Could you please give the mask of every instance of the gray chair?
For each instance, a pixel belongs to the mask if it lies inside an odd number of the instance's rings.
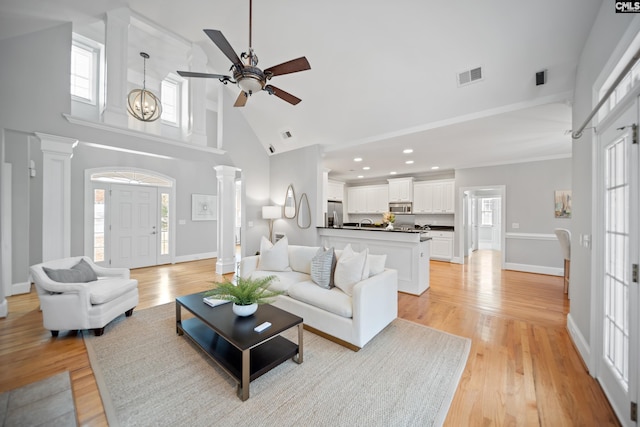
[[[569,230],[560,228],[553,230],[557,237],[563,252],[564,262],[564,293],[568,292],[569,281],[570,277],[570,270],[571,248],[571,234]]]

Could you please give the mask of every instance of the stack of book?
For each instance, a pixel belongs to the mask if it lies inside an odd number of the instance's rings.
[[[204,303],[212,307],[215,307],[223,304],[228,303],[231,301],[225,300],[217,299],[213,297],[204,297],[203,300]]]

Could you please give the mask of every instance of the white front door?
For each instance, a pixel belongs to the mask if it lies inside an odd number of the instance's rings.
[[[157,265],[158,221],[159,217],[158,212],[157,188],[132,185],[119,185],[113,184],[111,188],[111,266],[134,268]]]
[[[638,228],[638,218],[640,213],[638,209],[638,144],[633,143],[633,123],[637,123],[636,105],[624,112],[613,124],[603,131],[599,140],[599,169],[602,179],[598,179],[601,205],[599,240],[601,244],[602,264],[598,278],[602,294],[601,322],[602,330],[598,378],[620,420],[624,426],[635,426],[638,422],[631,419],[632,401],[637,400],[638,370],[638,304],[638,284],[633,272],[633,265],[638,263],[638,242],[640,235]]]

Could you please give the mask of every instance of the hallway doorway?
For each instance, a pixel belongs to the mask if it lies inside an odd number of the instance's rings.
[[[461,263],[468,263],[468,257],[478,250],[491,250],[496,252],[500,261],[501,269],[505,266],[504,246],[505,232],[504,222],[505,214],[505,185],[473,187],[465,187],[460,189],[463,210],[462,231],[459,235],[459,250]]]

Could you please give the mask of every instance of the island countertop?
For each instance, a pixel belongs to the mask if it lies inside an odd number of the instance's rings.
[[[318,226],[317,228],[322,236],[324,230],[334,230],[339,233],[348,233],[355,232],[359,233],[366,232],[373,232],[378,233],[383,232],[387,235],[380,234],[375,236],[376,239],[385,239],[405,241],[424,241],[432,238],[425,235],[427,230],[415,229],[397,229],[389,230],[384,227],[369,226],[359,227],[352,226],[340,227],[326,227]],[[359,234],[355,236],[364,236]]]
[[[351,245],[355,251],[361,251],[367,249],[372,254],[386,254],[386,267],[398,270],[398,291],[419,295],[429,288],[429,269],[431,245],[432,238],[426,236],[427,231],[416,229],[404,231],[400,230],[386,230],[380,227],[364,227],[360,228],[352,227],[335,228],[331,227],[317,227],[321,246],[342,249],[347,245]]]

